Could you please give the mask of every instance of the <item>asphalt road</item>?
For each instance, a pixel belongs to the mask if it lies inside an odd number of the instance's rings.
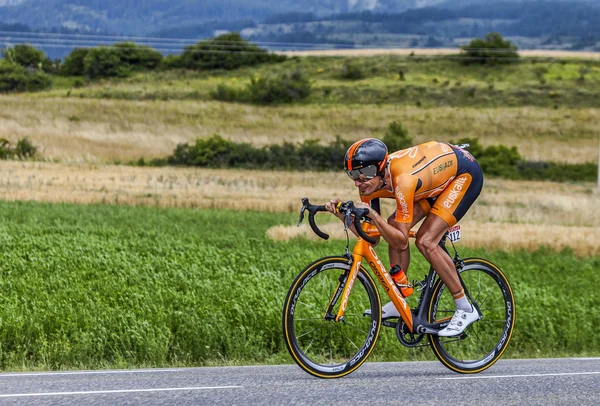
[[[168,369],[54,372],[42,373],[0,373],[0,404],[37,405],[247,405],[366,405],[402,404],[537,405],[600,405],[600,358],[571,358],[564,359],[500,360],[488,370],[476,375],[460,375],[447,370],[438,362],[366,363],[355,372],[341,379],[325,380],[310,376],[295,365]]]

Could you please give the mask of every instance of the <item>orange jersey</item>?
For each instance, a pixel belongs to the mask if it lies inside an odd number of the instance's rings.
[[[409,223],[413,222],[414,202],[438,196],[442,193],[457,176],[459,164],[457,154],[451,146],[445,143],[432,141],[395,152],[389,155],[389,165],[386,171],[386,185],[380,190],[369,195],[361,195],[361,200],[366,203],[377,198],[393,198],[397,201],[396,222]],[[464,185],[466,189],[470,185]]]

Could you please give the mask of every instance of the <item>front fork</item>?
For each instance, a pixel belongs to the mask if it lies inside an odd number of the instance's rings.
[[[351,269],[340,276],[336,290],[330,302],[324,317],[327,320],[344,321],[344,315],[352,288],[356,280],[364,256],[356,253],[364,253],[366,259],[384,288],[386,292],[398,310],[402,318],[412,332],[413,326],[413,317],[410,308],[396,286],[370,244],[360,238],[352,256]],[[340,297],[342,301],[339,307],[337,314],[333,316],[333,310]]]
[[[350,293],[358,275],[362,261],[362,256],[356,255],[352,255],[351,266],[349,270],[340,275],[337,287],[334,294],[329,303],[325,316],[324,315],[325,320],[332,320],[344,322],[344,314],[347,306]],[[340,306],[336,315],[333,314],[333,310],[340,297],[342,297],[342,301]]]

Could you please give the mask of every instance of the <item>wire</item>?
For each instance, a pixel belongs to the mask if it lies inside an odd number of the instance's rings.
[[[190,46],[201,41],[207,41],[211,44],[240,44],[240,41],[235,41],[219,40],[215,38],[196,39],[192,38],[173,38],[151,37],[127,36],[113,36],[97,34],[63,34],[51,33],[18,31],[14,32],[8,31],[0,31],[0,35],[4,38],[13,38],[16,34],[17,38],[27,39],[27,35],[46,39],[46,37],[68,37],[57,40],[74,41],[67,38],[101,38],[97,40],[90,40],[90,42],[101,42],[105,39],[115,39],[123,41],[134,40],[138,40],[155,43],[164,42],[172,44],[178,44],[181,42],[189,42]],[[291,42],[263,41],[256,41],[248,40],[251,44],[279,47],[291,46],[296,47],[311,47],[320,46],[326,49],[344,47],[344,46],[359,49],[370,49],[374,48],[383,49],[414,49],[414,47],[402,46],[387,43],[355,44],[323,43]],[[512,48],[493,48],[495,52],[502,52],[512,50]],[[472,50],[492,50],[489,48],[468,48]],[[453,47],[441,48],[439,49],[454,49]],[[460,46],[469,46],[466,44]]]
[[[372,44],[366,45],[354,44],[308,43],[253,41],[244,42],[212,39],[198,40],[194,39],[124,36],[110,36],[98,34],[66,34],[16,31],[0,31],[0,44],[7,46],[13,46],[25,42],[32,46],[50,48],[71,48],[100,46],[104,48],[125,50],[130,49],[115,45],[117,43],[109,40],[139,40],[148,42],[135,45],[151,46],[152,50],[167,53],[173,53],[182,52],[196,54],[264,54],[267,50],[282,53],[290,53],[308,51],[317,51],[373,50],[384,56],[386,50],[393,56],[395,50],[405,50],[422,51],[422,48],[406,47],[395,45]],[[456,48],[437,48],[437,49],[457,52],[457,54],[423,55],[412,55],[416,58],[459,60],[484,60],[495,54],[504,53],[508,51],[520,52],[512,48],[471,48],[466,45]],[[236,49],[248,45],[267,45],[267,49],[247,50]],[[189,47],[198,44],[201,41],[211,49],[190,49]],[[553,60],[557,58],[550,56],[534,57],[539,60]],[[469,52],[480,52],[485,52],[487,56],[468,55]],[[504,57],[500,59],[509,61],[522,59],[517,57]],[[314,56],[349,56],[347,55],[318,55]],[[182,47],[188,47],[185,51]],[[595,60],[594,56],[589,59]],[[600,59],[600,53],[597,54]]]

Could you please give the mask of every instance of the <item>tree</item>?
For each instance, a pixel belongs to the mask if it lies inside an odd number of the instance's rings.
[[[220,69],[231,70],[243,66],[249,66],[271,62],[279,62],[285,60],[285,56],[267,53],[267,51],[242,39],[238,33],[228,33],[209,40],[199,42],[194,45],[185,47],[183,52],[176,66],[183,68],[200,70],[207,69]]]
[[[4,56],[7,61],[16,63],[26,68],[38,70],[43,70],[47,72],[52,71],[53,69],[52,61],[48,58],[44,52],[28,44],[18,44],[13,47],[8,47],[4,53]]]
[[[70,56],[65,60],[65,65],[69,65],[73,72],[79,72],[81,61],[83,59],[83,73],[91,78],[104,77],[123,77],[127,76],[134,71],[155,69],[160,63],[163,55],[159,52],[147,46],[139,46],[131,42],[115,43],[110,47],[97,47],[87,50],[74,50]]]
[[[84,61],[90,50],[86,48],[75,48],[65,59],[60,69],[60,73],[64,75],[71,76],[80,76],[85,74],[85,65]]]
[[[509,41],[505,41],[500,33],[491,32],[486,35],[485,39],[476,38],[471,41],[469,45],[463,46],[461,48],[463,52],[461,55],[465,64],[478,63],[484,64],[507,63],[515,62],[519,57],[516,46]]]

